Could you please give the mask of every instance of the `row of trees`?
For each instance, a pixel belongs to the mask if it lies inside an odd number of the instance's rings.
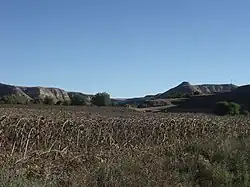
[[[71,101],[57,102],[56,105],[68,105],[83,106],[89,104],[99,106],[108,106],[112,104],[111,102],[110,95],[108,93],[104,92],[102,93],[98,93],[92,97],[90,103],[89,102],[85,96],[77,94],[72,96],[71,99]],[[52,98],[46,97],[43,102],[43,104],[49,105],[53,105],[54,103]]]
[[[27,101],[27,99],[22,97],[23,98],[13,95],[5,96],[1,98],[0,99],[0,104],[25,104],[32,103],[36,104],[55,105],[85,105],[89,104],[99,106],[107,106],[112,105],[111,99],[109,94],[105,92],[101,93],[98,93],[92,97],[90,102],[88,101],[86,96],[80,95],[79,94],[73,95],[72,96],[70,101],[66,100],[62,102],[63,101],[54,102],[53,98],[49,97],[48,96],[43,99],[39,98],[35,99],[32,101]]]

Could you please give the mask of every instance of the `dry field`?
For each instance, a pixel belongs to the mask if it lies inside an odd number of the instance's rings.
[[[0,107],[0,186],[101,186],[184,186],[250,186],[250,117],[218,117],[199,114],[155,114],[134,112],[119,108],[92,108],[56,107],[52,108],[26,107]]]

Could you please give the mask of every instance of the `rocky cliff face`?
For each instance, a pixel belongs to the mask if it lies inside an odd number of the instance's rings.
[[[19,96],[21,96],[28,101],[30,101],[38,99],[42,101],[47,97],[52,98],[54,102],[55,103],[57,103],[59,101],[63,102],[66,101],[70,101],[69,93],[64,90],[56,88],[36,87],[23,87],[10,85],[4,84],[0,84],[0,97],[12,95]]]
[[[70,98],[67,92],[61,89],[55,88],[36,87],[35,87],[20,87],[21,90],[32,98],[35,99],[40,99],[42,100],[46,98],[47,97],[52,98],[55,103],[59,101],[70,101]]]

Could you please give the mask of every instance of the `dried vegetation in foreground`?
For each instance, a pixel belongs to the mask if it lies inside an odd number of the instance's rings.
[[[102,109],[88,108],[13,108],[0,108],[0,186],[250,186],[250,146],[249,142],[250,128],[250,117],[221,117],[193,114],[153,114],[123,111],[123,109],[109,108]]]

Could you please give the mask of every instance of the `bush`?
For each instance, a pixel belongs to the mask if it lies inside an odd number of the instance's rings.
[[[53,99],[47,96],[43,99],[45,100],[42,102],[46,105],[53,105],[54,103]]]
[[[147,103],[142,103],[138,105],[138,108],[145,108],[149,107]]]
[[[71,105],[78,105],[76,106],[82,105],[86,105],[86,97],[81,95],[76,94],[78,95],[73,95],[71,98]],[[65,102],[64,104],[66,104]]]
[[[5,103],[2,99],[1,97],[0,100],[0,105],[6,104]]]
[[[1,103],[8,104],[28,104],[29,101],[24,96],[14,95],[5,95],[7,96],[3,96],[0,100]]]
[[[173,92],[175,93],[170,93],[168,96],[168,98],[182,98],[186,95],[185,94],[178,92]]]
[[[159,112],[165,113],[169,112],[167,110],[167,108],[163,108],[159,110],[161,111]]]
[[[33,101],[34,104],[43,104],[43,100],[40,98],[34,98]]]
[[[250,112],[247,110],[243,110],[242,113],[243,115],[248,116],[250,115]]]
[[[55,105],[62,105],[62,101],[57,101]]]
[[[62,102],[62,105],[67,106],[71,104],[72,103],[68,100],[66,100]]]
[[[240,108],[241,108],[239,104],[233,102],[221,101],[222,102],[217,102],[216,105],[214,113],[218,115],[239,115],[240,113]]]
[[[190,93],[185,93],[177,92],[173,92],[175,93],[170,93],[168,96],[168,98],[190,98],[192,94]]]
[[[92,98],[91,103],[98,106],[109,106],[111,103],[110,95],[108,93],[104,92],[102,93],[98,93]]]
[[[115,107],[120,105],[119,104],[117,101],[116,101],[111,101],[111,106]]]
[[[193,95],[200,95],[202,94],[198,91],[194,91]]]

